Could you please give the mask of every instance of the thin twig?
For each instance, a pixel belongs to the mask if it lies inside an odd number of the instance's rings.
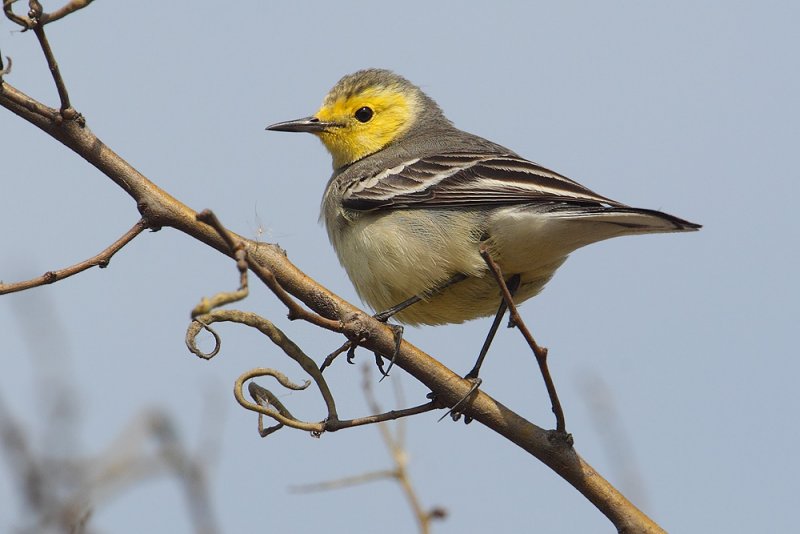
[[[45,13],[41,4],[38,0],[29,0],[29,11],[27,17],[18,16],[13,13],[11,6],[14,0],[4,0],[4,10],[7,18],[23,27],[23,31],[29,29],[33,29],[45,57],[58,92],[61,105],[59,117],[65,120],[77,120],[80,116],[71,106],[67,89],[51,47],[44,31],[44,26],[47,22],[49,15]],[[72,12],[80,7],[75,7],[66,11]],[[65,16],[66,12],[62,14],[57,18]],[[69,8],[69,5],[61,9]]]
[[[12,4],[18,0],[3,0],[3,4],[4,12],[6,16],[9,20],[22,27],[24,31],[32,27],[32,21],[26,17],[17,15],[13,12],[12,8]]]
[[[278,298],[289,310],[288,317],[291,320],[301,319],[315,325],[331,331],[338,332],[342,332],[342,325],[340,321],[329,319],[308,310],[299,305],[295,299],[281,286],[274,274],[271,270],[267,269],[258,262],[250,260],[248,254],[248,263],[251,269],[259,278],[264,283],[269,287]]]
[[[556,418],[556,431],[566,434],[565,417],[547,363],[548,350],[538,345],[519,314],[511,294],[505,282],[501,269],[493,259],[485,246],[481,246],[480,253],[496,280],[503,294],[503,298],[508,306],[510,316],[513,324],[519,329],[535,356],[549,396],[552,404],[552,410]]]
[[[245,260],[246,255],[243,243],[239,242],[233,246],[234,257],[240,274],[240,280],[239,287],[236,291],[218,293],[209,298],[203,297],[198,305],[191,311],[190,316],[194,319],[201,315],[208,314],[213,310],[222,306],[243,300],[249,295],[248,270],[247,262]],[[204,324],[204,327],[213,334],[216,340],[217,346],[212,356],[218,351],[220,343],[219,337],[209,326]],[[211,359],[197,352],[195,354],[206,359]]]
[[[7,65],[4,65],[3,62],[2,55],[0,55],[0,85],[2,85],[2,77],[11,73],[13,64],[13,59],[9,56],[5,57]]]
[[[50,13],[42,13],[42,24],[47,24],[58,20],[74,12],[86,7],[95,0],[72,0],[60,8]]]
[[[208,209],[206,209],[196,214],[196,220],[205,223],[212,227],[225,242],[230,250],[231,254],[240,247],[242,241],[224,226],[214,212]]]
[[[333,490],[391,478],[396,478],[396,472],[391,470],[379,470],[352,476],[339,478],[337,479],[315,483],[289,486],[289,490],[296,493],[308,493]]]
[[[60,19],[91,4],[94,0],[72,0],[56,10],[50,13],[44,12],[42,7],[38,0],[33,0],[29,1],[30,17],[16,15],[12,9],[12,5],[18,0],[3,0],[3,6],[6,17],[13,22],[22,27],[24,31],[32,29],[37,25],[45,25]]]
[[[256,262],[251,261],[248,255],[245,255],[245,260],[250,268],[259,278],[279,299],[289,310],[288,316],[290,320],[301,319],[326,329],[337,332],[341,332],[341,322],[325,318],[302,307],[297,302],[279,283],[272,272]],[[232,233],[226,229],[211,210],[204,210],[197,214],[197,220],[206,223],[216,230],[221,237],[228,243],[232,250],[237,246]]]
[[[63,279],[69,277],[96,266],[102,268],[107,267],[112,257],[121,249],[130,242],[144,230],[147,226],[146,221],[140,220],[120,238],[107,248],[95,256],[69,267],[54,271],[49,271],[38,277],[29,280],[6,284],[0,283],[0,295],[16,292],[44,285],[50,284]]]
[[[69,120],[76,118],[79,115],[71,107],[69,95],[59,67],[44,31],[44,26],[39,19],[33,28],[34,33],[39,41],[42,50],[45,56],[50,71],[57,89],[61,105],[60,108],[63,118]]]

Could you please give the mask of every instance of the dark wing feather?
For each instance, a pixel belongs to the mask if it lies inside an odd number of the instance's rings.
[[[597,194],[574,181],[539,165],[512,154],[446,153],[407,161],[397,166],[374,175],[362,177],[346,185],[343,196],[344,208],[359,210],[414,208],[439,208],[540,203],[568,203],[573,205],[620,206],[624,205]]]

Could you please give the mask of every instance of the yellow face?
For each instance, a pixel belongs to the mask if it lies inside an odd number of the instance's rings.
[[[419,106],[416,96],[395,86],[378,86],[367,88],[355,94],[347,94],[339,96],[333,93],[329,95],[315,116],[320,122],[332,123],[331,127],[315,132],[332,155],[334,168],[339,168],[380,150],[404,133],[412,126]]]

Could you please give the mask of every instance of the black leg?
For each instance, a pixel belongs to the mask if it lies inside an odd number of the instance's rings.
[[[377,313],[373,317],[382,322],[387,323],[390,318],[406,309],[416,303],[440,293],[451,286],[467,278],[465,274],[458,273],[442,284],[426,292],[419,295],[415,295],[386,310]],[[322,370],[331,365],[334,359],[343,352],[348,352],[348,362],[352,362],[358,343],[349,341],[332,353],[327,356],[320,368]],[[402,342],[403,331],[403,327],[399,325],[389,324],[394,333],[395,345],[388,368],[385,370],[379,365],[379,369],[384,378],[387,376],[394,363]],[[381,361],[382,356],[375,352],[376,362]]]
[[[464,378],[473,380],[478,378],[479,372],[491,344],[495,336],[504,315],[508,308],[505,299],[502,299],[492,324],[473,368]],[[520,276],[515,273],[506,283],[512,296],[518,290],[520,283]]]
[[[420,295],[415,295],[408,299],[384,311],[377,313],[374,317],[380,321],[385,323],[394,315],[404,310],[422,300],[433,296],[440,293],[449,287],[467,278],[465,274],[458,273],[441,285]],[[388,324],[394,330],[395,345],[393,353],[391,357],[389,365],[384,373],[383,367],[379,366],[382,376],[381,380],[386,377],[393,366],[401,347],[403,332],[403,327],[399,325]],[[380,360],[381,355],[375,353],[376,360]]]
[[[388,321],[388,319],[420,301],[440,293],[449,287],[457,283],[466,279],[466,275],[459,273],[454,276],[442,284],[428,291],[418,295],[415,295],[388,309],[375,314],[373,317],[382,322]]]
[[[503,297],[509,309],[510,319],[509,325],[517,328],[525,339],[535,356],[551,402],[552,410],[556,418],[556,431],[571,439],[566,432],[564,413],[547,363],[548,350],[538,345],[519,314],[511,293],[504,279],[500,268],[492,258],[487,248],[482,245],[480,249],[481,254],[503,293]]]
[[[451,415],[454,420],[458,420],[462,414],[458,409],[478,388],[482,382],[478,375],[481,367],[503,318],[504,315],[508,308],[505,298],[501,298],[501,302],[499,306],[489,331],[473,368],[463,377],[473,382],[473,385],[469,392],[456,403],[440,420],[444,419],[447,415]],[[507,280],[506,285],[512,295],[517,291],[520,285],[520,276],[516,273]],[[465,419],[465,424],[469,424],[472,420],[468,415]]]

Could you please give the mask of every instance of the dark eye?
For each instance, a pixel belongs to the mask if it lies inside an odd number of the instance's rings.
[[[357,120],[363,123],[367,122],[372,118],[374,113],[370,107],[365,106],[360,108],[356,111],[354,115]]]

